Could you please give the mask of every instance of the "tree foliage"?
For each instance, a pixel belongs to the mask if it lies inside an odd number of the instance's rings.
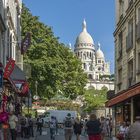
[[[86,90],[86,92],[84,96],[85,96],[85,103],[84,110],[90,112],[94,109],[99,107],[103,107],[105,103],[106,99],[107,101],[106,97],[107,89],[108,88],[104,87],[100,90],[95,90],[94,88]]]
[[[23,5],[22,14],[22,38],[24,38],[27,32],[30,32],[32,36],[31,45],[31,46],[27,52],[24,56],[24,63],[30,64],[31,68],[31,76],[29,79],[30,84],[33,95],[35,92],[35,81],[39,82],[38,83],[38,94],[42,97],[52,98],[58,91],[60,91],[65,95],[63,96],[69,97],[73,99],[77,97],[77,95],[85,93],[84,92],[84,88],[87,80],[85,75],[81,67],[81,62],[76,58],[71,50],[63,44],[59,42],[58,37],[55,37],[50,27],[39,21],[39,17],[35,16],[31,14],[30,10]]]

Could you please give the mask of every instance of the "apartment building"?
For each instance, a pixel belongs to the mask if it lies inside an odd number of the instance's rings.
[[[21,43],[21,14],[22,4],[22,0],[0,0],[0,78],[0,92],[4,92],[5,94],[14,96],[14,93],[16,93],[23,96],[26,95],[29,91],[29,89],[28,84],[26,80],[26,76],[24,72],[23,71],[23,57],[21,49],[21,44],[25,45],[23,42]],[[27,40],[25,39],[24,39],[25,41]]]
[[[116,126],[120,123],[124,121],[128,121],[132,123],[135,119],[136,116],[140,115],[140,0],[115,0],[116,12],[116,25],[114,34],[115,42],[115,79],[116,77],[115,86],[115,93],[106,104],[108,106],[113,108],[114,110],[114,114]]]
[[[20,0],[0,0],[0,60],[4,67],[8,61],[10,57],[11,58],[16,61],[16,63],[22,70],[23,68],[23,59],[21,55],[20,49],[21,39],[21,28],[20,24],[22,1]]]

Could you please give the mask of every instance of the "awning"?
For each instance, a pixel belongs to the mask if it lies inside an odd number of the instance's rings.
[[[19,93],[21,95],[25,95],[29,92],[29,88],[28,84],[26,80],[26,76],[24,72],[16,65],[14,60],[12,59],[10,59],[5,68],[4,74],[4,78],[8,80],[12,84],[14,89],[15,89],[15,92]]]
[[[24,72],[23,72],[15,63],[14,68],[10,76],[10,78],[14,81],[24,81],[25,83],[26,79],[26,76]]]
[[[115,97],[106,102],[106,106],[109,107],[113,106],[124,101],[129,99],[130,98],[139,94],[140,94],[140,83],[137,84],[133,86],[127,90],[121,92],[121,95],[120,93],[116,94],[119,95]]]

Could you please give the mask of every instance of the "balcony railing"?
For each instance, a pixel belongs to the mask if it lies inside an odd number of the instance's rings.
[[[139,21],[136,27],[136,40],[139,41],[140,41],[140,21]]]
[[[130,34],[129,32],[126,38],[126,50],[128,50],[132,48],[133,46],[133,32],[131,30]]]

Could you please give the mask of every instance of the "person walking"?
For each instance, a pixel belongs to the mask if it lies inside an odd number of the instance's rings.
[[[74,132],[76,136],[76,140],[80,140],[80,136],[82,131],[83,126],[79,118],[77,117],[75,120],[75,122],[73,126],[74,128]]]
[[[120,140],[125,140],[126,130],[126,123],[124,122],[122,122],[119,129],[119,133],[117,134],[117,138]]]
[[[42,134],[42,129],[44,122],[41,116],[39,116],[39,118],[37,120],[37,132],[38,130],[41,136]]]
[[[18,120],[18,119],[14,114],[14,112],[11,112],[10,115],[9,120],[10,130],[11,134],[11,138],[12,140],[16,140],[16,128]]]
[[[104,117],[102,116],[100,120],[101,126],[101,140],[104,140],[105,139],[106,131],[107,133],[106,125],[106,121]]]
[[[136,116],[135,121],[132,125],[129,126],[131,127],[129,127],[127,135],[126,140],[140,140],[140,116]]]
[[[73,129],[73,122],[71,118],[71,114],[69,113],[68,112],[66,119],[64,121],[64,126],[65,136],[65,140],[71,140],[72,139]]]
[[[33,122],[33,120],[31,116],[30,115],[28,119],[29,129],[29,135],[30,137],[34,137]]]
[[[88,121],[86,125],[87,129],[87,133],[89,138],[89,140],[101,140],[101,127],[100,129],[101,125],[101,124],[99,120],[97,120],[97,118],[95,114],[91,114],[90,116],[90,120]]]
[[[56,120],[54,116],[51,116],[50,125],[50,136],[51,140],[55,140],[55,135],[57,124]]]

